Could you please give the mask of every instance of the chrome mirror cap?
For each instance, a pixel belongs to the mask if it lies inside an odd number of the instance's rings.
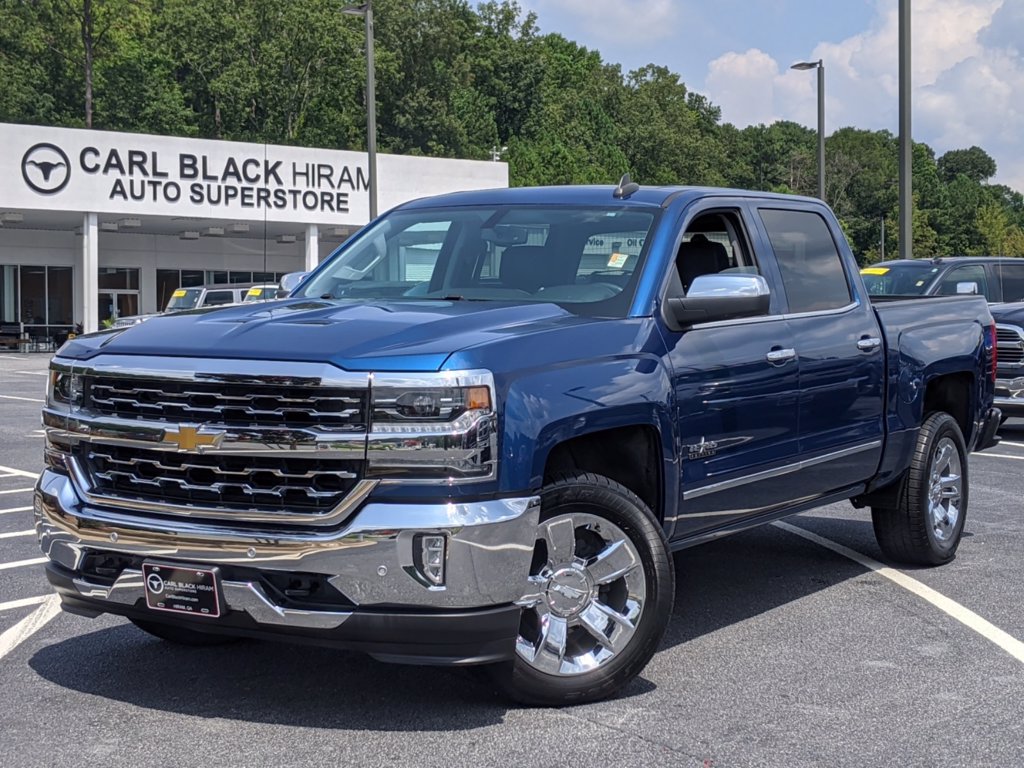
[[[762,275],[738,273],[716,273],[698,276],[694,279],[687,294],[687,298],[709,297],[757,297],[770,295],[770,290],[766,280]]]
[[[290,295],[294,288],[310,273],[303,271],[301,272],[293,272],[285,274],[281,279],[279,284],[281,293],[276,298],[283,298],[281,294]]]

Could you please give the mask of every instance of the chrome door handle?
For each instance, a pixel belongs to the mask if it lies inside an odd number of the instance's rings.
[[[766,354],[766,358],[768,362],[774,365],[780,365],[796,358],[797,354],[795,349],[790,348],[786,349],[773,349]]]
[[[857,344],[858,349],[863,352],[871,352],[881,347],[881,339],[876,337],[866,337],[859,340]]]

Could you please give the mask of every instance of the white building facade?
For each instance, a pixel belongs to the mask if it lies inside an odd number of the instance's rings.
[[[80,323],[87,333],[118,316],[158,311],[177,287],[218,283],[275,282],[284,273],[310,269],[369,219],[367,154],[345,151],[8,124],[0,123],[0,335],[14,331],[38,339],[58,337]],[[508,186],[506,163],[427,158],[377,154],[378,201],[381,212],[408,200],[453,191]]]

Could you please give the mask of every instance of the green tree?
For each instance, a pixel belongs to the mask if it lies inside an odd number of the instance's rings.
[[[997,167],[993,158],[980,147],[974,146],[967,149],[951,150],[938,159],[938,171],[947,182],[954,180],[957,176],[962,175],[975,182],[980,183],[987,180],[996,174]]]

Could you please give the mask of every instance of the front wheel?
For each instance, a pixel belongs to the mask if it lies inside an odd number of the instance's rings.
[[[560,476],[541,489],[542,506],[527,594],[519,601],[523,612],[514,661],[493,669],[497,683],[511,697],[526,704],[555,706],[596,701],[614,694],[640,672],[655,652],[671,616],[674,593],[674,571],[664,534],[651,512],[637,496],[623,486],[598,474],[583,473]]]
[[[947,413],[937,411],[926,418],[918,434],[917,443],[895,508],[872,508],[872,517],[876,538],[884,554],[895,561],[917,565],[939,565],[953,560],[962,536],[968,505],[968,470],[966,445],[957,421]]]

